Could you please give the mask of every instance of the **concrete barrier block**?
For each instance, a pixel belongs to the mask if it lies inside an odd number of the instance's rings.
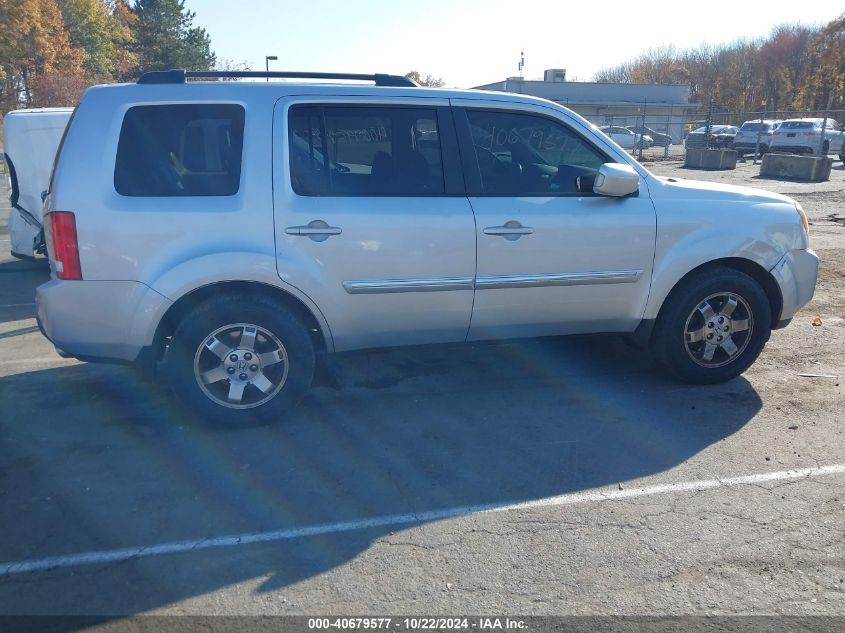
[[[828,157],[792,155],[788,154],[767,153],[763,158],[760,171],[760,176],[819,182],[829,180],[834,159]]]
[[[737,158],[737,151],[729,149],[719,149],[693,148],[686,151],[684,167],[711,170],[731,170],[736,168]]]

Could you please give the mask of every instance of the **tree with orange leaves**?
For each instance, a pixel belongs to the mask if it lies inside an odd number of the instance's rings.
[[[5,111],[21,105],[28,106],[38,103],[34,90],[39,80],[56,72],[67,78],[83,78],[83,50],[72,46],[58,5],[57,0],[0,0],[0,91],[0,102]]]

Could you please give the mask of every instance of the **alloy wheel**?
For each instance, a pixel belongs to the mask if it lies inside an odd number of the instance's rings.
[[[230,409],[245,409],[257,407],[267,402],[277,395],[287,381],[289,366],[287,351],[282,343],[272,332],[255,324],[235,323],[220,327],[207,336],[197,349],[193,364],[194,378],[205,396],[217,404]]]
[[[737,294],[724,292],[713,294],[707,297],[692,310],[685,323],[684,336],[686,352],[694,362],[703,367],[710,368],[722,367],[736,360],[743,352],[751,339],[753,328],[753,315],[747,301]]]

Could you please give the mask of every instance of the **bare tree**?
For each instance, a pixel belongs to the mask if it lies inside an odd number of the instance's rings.
[[[423,75],[418,71],[414,70],[405,74],[405,76],[421,86],[430,87],[441,87],[445,85],[445,81],[440,77],[436,77],[430,74]]]
[[[634,69],[634,62],[626,62],[613,67],[600,70],[594,75],[594,81],[600,83],[631,83],[631,76]]]

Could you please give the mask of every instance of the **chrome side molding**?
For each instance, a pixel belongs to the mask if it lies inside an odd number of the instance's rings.
[[[389,293],[449,291],[460,290],[473,290],[473,276],[461,277],[406,279],[359,280],[344,281],[343,286],[348,294],[366,294]]]
[[[624,270],[620,271],[608,271],[565,273],[529,274],[523,275],[503,275],[481,276],[476,278],[475,285],[476,289],[491,289],[581,285],[633,283],[638,281],[643,274],[643,270]]]
[[[511,275],[497,275],[491,276],[406,279],[358,280],[343,281],[343,287],[348,294],[365,294],[452,291],[456,290],[491,289],[608,284],[636,283],[643,274],[642,270],[613,271]]]

